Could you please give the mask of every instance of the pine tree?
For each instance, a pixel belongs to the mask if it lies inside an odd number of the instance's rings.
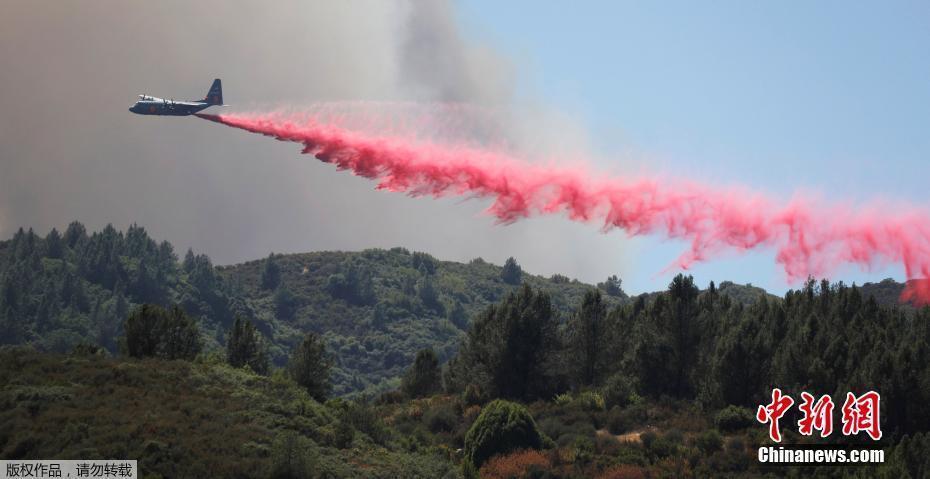
[[[53,228],[46,237],[45,242],[45,255],[50,258],[59,259],[63,256],[64,243],[61,236],[57,230],[58,229]]]
[[[178,306],[174,306],[168,311],[156,305],[144,304],[134,310],[124,324],[124,345],[129,356],[140,358],[147,357],[157,357],[170,360],[177,359],[191,360],[200,352],[202,345],[199,329],[195,321],[191,318]]]
[[[474,385],[492,396],[525,400],[531,400],[548,396],[560,388],[553,363],[557,361],[556,354],[560,347],[556,329],[558,321],[555,315],[548,295],[542,292],[535,292],[526,284],[521,288],[510,294],[498,305],[492,305],[474,320],[459,355],[450,367],[449,377],[455,379],[459,386]]]
[[[449,321],[458,328],[463,330],[467,328],[468,324],[468,317],[466,312],[460,301],[456,300],[453,304],[453,307],[449,310],[448,317]]]
[[[83,224],[75,221],[70,224],[66,230],[64,236],[64,241],[68,248],[74,249],[80,241],[85,240],[87,236],[86,234],[86,230]]]
[[[429,396],[439,391],[441,387],[441,379],[439,361],[434,351],[431,348],[420,350],[416,355],[414,363],[411,367],[405,374],[402,380],[401,390],[409,397],[414,398]]]
[[[265,260],[261,274],[260,283],[262,289],[267,290],[273,290],[277,288],[280,282],[280,268],[276,262],[274,253],[271,253]]]
[[[603,290],[607,295],[617,297],[623,297],[624,293],[621,286],[623,281],[616,275],[612,275],[607,278],[605,282],[596,284],[598,288]]]
[[[260,334],[251,321],[237,316],[228,338],[227,345],[227,362],[232,366],[238,368],[247,366],[255,372],[262,375],[267,375],[269,368],[269,363],[265,347],[261,339]]]
[[[522,281],[522,269],[513,257],[509,257],[506,261],[501,271],[501,278],[506,284],[517,285]]]
[[[160,356],[166,359],[180,359],[191,360],[195,358],[202,348],[202,343],[199,329],[195,320],[186,314],[178,305],[171,307],[166,316],[167,321],[163,328]]]
[[[417,289],[418,295],[422,303],[428,308],[435,310],[442,310],[442,304],[440,303],[438,293],[433,284],[433,282],[429,276],[422,276],[417,284]]]
[[[277,318],[283,320],[292,320],[300,305],[300,303],[297,297],[286,288],[282,286],[277,288],[273,297],[273,301],[275,306],[275,313]]]
[[[311,332],[307,334],[298,346],[292,353],[287,366],[287,372],[292,379],[307,390],[311,397],[319,401],[325,401],[332,389],[331,378],[332,360],[327,353],[325,345],[320,337]]]
[[[183,270],[187,273],[191,273],[195,266],[195,261],[196,259],[192,249],[189,248],[186,253],[183,262],[183,266],[182,264]]]
[[[586,292],[581,305],[569,321],[567,327],[567,363],[571,365],[571,375],[576,385],[583,386],[599,385],[607,366],[606,361],[608,340],[607,309],[599,290],[593,289]]]

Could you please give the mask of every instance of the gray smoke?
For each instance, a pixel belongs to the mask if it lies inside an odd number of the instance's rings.
[[[268,253],[401,246],[430,252],[443,259],[466,260],[479,255],[498,263],[513,254],[530,272],[561,272],[591,281],[621,270],[622,244],[619,235],[597,235],[596,228],[555,218],[536,219],[501,228],[480,213],[486,205],[477,201],[415,199],[373,190],[373,184],[299,155],[296,146],[236,132],[193,118],[139,117],[126,111],[138,93],[186,99],[201,98],[214,77],[223,78],[225,99],[238,112],[346,100],[463,102],[510,109],[516,70],[507,58],[462,36],[449,1],[238,2],[108,1],[8,1],[0,5],[0,237],[9,237],[19,225],[43,232],[76,219],[95,230],[110,222],[122,229],[136,221],[158,238],[207,253],[221,264],[262,257]],[[564,136],[567,130],[584,131],[569,118],[532,114],[498,125],[521,146],[548,149],[569,143],[571,149],[583,147],[584,135]]]

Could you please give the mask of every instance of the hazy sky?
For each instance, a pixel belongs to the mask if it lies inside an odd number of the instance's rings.
[[[653,171],[760,189],[786,198],[799,189],[855,201],[881,197],[926,204],[925,157],[930,148],[926,127],[930,114],[930,65],[926,61],[930,16],[926,4],[876,4],[874,11],[842,2],[696,3],[611,2],[576,4],[467,1],[460,4],[421,1],[273,2],[131,2],[5,1],[0,8],[0,237],[9,237],[20,225],[46,231],[77,219],[94,228],[138,222],[158,238],[208,254],[221,265],[283,252],[403,246],[457,261],[480,256],[498,263],[513,254],[531,273],[561,273],[592,282],[618,272],[632,293],[662,288],[670,277],[660,273],[683,247],[654,237],[634,240],[555,217],[498,226],[482,213],[484,201],[414,199],[374,190],[374,184],[298,154],[299,148],[192,118],[140,117],[126,111],[138,93],[187,99],[202,97],[214,77],[223,77],[225,99],[233,112],[307,105],[322,101],[466,102],[513,112],[502,132],[525,148],[587,156],[596,165],[614,173]],[[730,279],[782,290],[787,287],[769,252],[725,258],[694,269],[698,281]],[[868,275],[848,270],[842,278],[861,280],[901,274],[891,267]]]

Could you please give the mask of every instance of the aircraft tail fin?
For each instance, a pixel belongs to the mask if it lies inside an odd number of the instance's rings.
[[[211,105],[223,105],[223,99],[221,81],[220,79],[215,79],[212,84],[206,96],[202,101]]]

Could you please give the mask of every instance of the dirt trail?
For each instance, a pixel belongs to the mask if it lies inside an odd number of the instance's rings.
[[[620,442],[626,442],[641,443],[641,435],[648,431],[657,432],[656,428],[652,426],[647,426],[647,427],[639,429],[622,434],[617,435],[611,434],[607,429],[601,429],[597,431],[597,437],[609,436],[613,436]]]

